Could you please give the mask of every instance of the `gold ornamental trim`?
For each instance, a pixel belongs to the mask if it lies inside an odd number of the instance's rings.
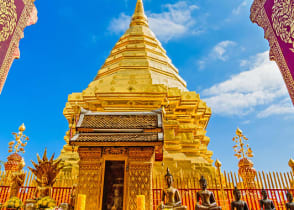
[[[279,36],[282,41],[288,44],[292,44],[292,48],[289,49],[294,53],[294,17],[293,13],[294,7],[294,1],[284,0],[276,0],[274,1],[274,5],[272,8],[273,12],[272,16],[273,28],[277,35],[278,36]]]
[[[3,26],[1,30],[0,31],[0,42],[3,42],[7,40],[12,34],[16,26],[17,18],[16,6],[14,2],[14,0],[0,0],[0,9],[1,7],[0,14],[0,25],[2,25]]]

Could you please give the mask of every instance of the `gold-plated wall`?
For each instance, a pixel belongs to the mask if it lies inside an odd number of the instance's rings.
[[[102,169],[101,148],[79,148],[78,152],[80,156],[79,169],[78,192],[80,194],[85,194],[86,196],[86,209],[89,210],[93,210],[97,209],[97,206],[100,206],[100,198],[102,194]]]

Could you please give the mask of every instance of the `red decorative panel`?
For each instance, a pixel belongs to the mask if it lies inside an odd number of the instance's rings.
[[[37,11],[32,0],[0,0],[0,61],[0,94],[3,87],[8,73],[11,65],[14,59],[19,57],[19,51],[18,44],[19,46],[19,41],[23,36],[23,32],[25,27],[32,24],[36,22],[37,18]]]
[[[269,41],[270,49],[270,59],[275,60],[278,65],[283,77],[289,92],[291,98],[294,105],[294,0],[254,0],[254,1],[251,7],[251,13],[250,18],[252,22],[257,24],[264,29],[265,33],[265,38]]]

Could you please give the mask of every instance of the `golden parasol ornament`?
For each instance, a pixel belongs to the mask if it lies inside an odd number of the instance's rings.
[[[238,127],[236,131],[236,136],[231,140],[236,143],[233,147],[235,153],[234,156],[235,156],[239,159],[244,158],[250,158],[254,156],[252,150],[249,146],[249,144],[246,144],[244,143],[248,141],[248,138],[245,136],[244,136],[242,131],[241,131]]]
[[[14,138],[16,140],[11,141],[8,143],[9,147],[8,152],[11,153],[18,153],[20,152],[25,153],[24,147],[27,145],[27,142],[29,139],[30,138],[22,133],[26,130],[24,123],[19,127],[19,132],[17,133],[13,132]]]

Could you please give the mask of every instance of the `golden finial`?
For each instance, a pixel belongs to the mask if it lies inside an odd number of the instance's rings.
[[[242,130],[241,130],[238,128],[237,127],[236,134],[238,136],[242,136],[242,132],[243,134]]]
[[[26,128],[23,122],[22,124],[19,128],[19,131],[23,132],[23,130],[24,132]]]
[[[233,137],[233,139],[232,140],[237,144],[233,146],[233,147],[236,154],[233,156],[236,156],[238,159],[245,158],[253,157],[253,153],[251,149],[247,143],[245,146],[244,141],[248,141],[248,138],[245,136],[244,136],[242,131],[238,128],[237,127],[236,134],[238,136]]]
[[[11,153],[16,153],[20,152],[24,153],[25,152],[24,148],[27,144],[27,141],[30,139],[25,135],[23,133],[25,130],[26,129],[24,123],[19,127],[19,132],[17,133],[13,132],[12,134],[14,135],[15,140],[11,141],[8,143],[9,147],[7,148],[9,148],[8,152]]]
[[[218,169],[219,168],[222,166],[222,163],[217,159],[216,158],[215,165]]]
[[[144,9],[142,0],[137,0],[137,2],[134,14],[133,13],[132,19],[130,25],[130,27],[136,25],[143,25],[148,26],[148,21],[146,16],[144,12]]]
[[[291,157],[288,162],[289,167],[294,168],[294,161]]]

